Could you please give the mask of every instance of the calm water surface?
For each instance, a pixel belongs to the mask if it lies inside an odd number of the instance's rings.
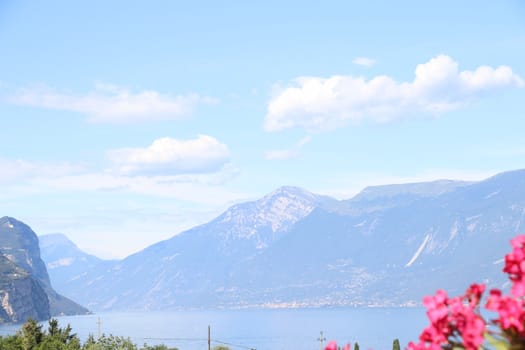
[[[207,340],[208,324],[211,328],[212,346],[228,343],[231,349],[253,348],[259,350],[299,349],[310,350],[317,350],[321,347],[318,338],[322,330],[327,340],[335,340],[339,343],[358,342],[362,350],[391,350],[393,338],[398,338],[403,348],[411,340],[416,340],[420,332],[427,324],[424,308],[346,308],[340,309],[249,310],[229,311],[207,311],[100,313],[92,315],[63,317],[59,318],[60,325],[64,326],[69,323],[83,342],[89,334],[98,335],[98,320],[101,319],[101,333],[128,337],[137,344],[164,344],[177,347],[181,350],[207,350]],[[15,333],[19,326],[0,326],[1,335]]]

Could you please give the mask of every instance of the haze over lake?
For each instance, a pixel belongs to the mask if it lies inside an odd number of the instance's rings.
[[[391,350],[393,338],[398,338],[403,348],[411,340],[417,340],[418,334],[427,323],[424,309],[418,308],[346,308],[342,309],[299,309],[275,310],[200,311],[112,313],[103,313],[85,316],[59,317],[60,324],[64,326],[69,323],[83,342],[90,333],[96,337],[98,332],[97,319],[101,319],[101,333],[129,337],[136,344],[141,345],[145,342],[152,345],[161,343],[177,347],[181,350],[207,349],[207,326],[211,327],[212,346],[221,345],[218,341],[225,342],[233,350],[245,347],[260,350],[294,349],[317,350],[320,346],[318,339],[322,330],[327,340],[335,340],[339,343],[358,342],[362,349]],[[15,332],[20,325],[0,326],[0,335]]]

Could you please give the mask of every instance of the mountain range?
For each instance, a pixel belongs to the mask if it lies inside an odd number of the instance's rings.
[[[506,278],[501,272],[503,255],[510,250],[509,239],[525,229],[525,169],[500,174],[479,182],[443,181],[369,187],[351,199],[341,200],[314,194],[296,187],[282,187],[258,200],[234,205],[212,221],[183,232],[121,260],[105,261],[84,253],[62,235],[41,236],[42,254],[56,289],[93,310],[153,310],[209,308],[283,307],[360,306],[397,306],[418,305],[423,296],[441,288],[460,294],[472,281],[485,282],[492,286],[505,287]]]

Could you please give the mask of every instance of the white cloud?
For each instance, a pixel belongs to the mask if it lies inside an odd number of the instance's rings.
[[[97,84],[94,91],[86,95],[76,95],[69,93],[59,92],[46,86],[40,86],[22,89],[7,99],[12,103],[51,109],[75,112],[87,115],[89,121],[97,123],[133,123],[164,120],[179,120],[189,115],[198,104],[215,102],[213,98],[204,97],[197,94],[180,95],[176,96],[163,94],[153,90],[146,90],[134,93],[127,89],[109,84]]]
[[[222,184],[238,174],[238,169],[226,167],[222,171],[212,174],[201,174],[194,176],[177,175],[173,176],[128,176],[106,173],[89,173],[51,178],[41,178],[32,180],[30,185],[39,188],[41,192],[48,191],[53,193],[62,192],[105,192],[112,191],[126,193],[130,193],[162,198],[171,198],[201,204],[222,205],[245,197],[245,195],[228,189]]]
[[[305,145],[311,141],[311,136],[306,136],[298,141],[292,148],[283,150],[272,150],[265,153],[265,160],[288,160],[293,159],[298,157],[300,153],[300,149]]]
[[[115,168],[91,171],[81,164],[50,162],[51,163],[0,158],[0,184],[4,185],[0,198],[7,200],[33,194],[44,195],[48,194],[85,192],[94,193],[114,192],[124,194],[137,194],[154,197],[162,197],[207,204],[223,204],[239,197],[236,192],[225,188],[225,184],[238,175],[241,171],[229,162],[229,152],[226,146],[210,136],[202,135],[195,139],[182,141],[169,138],[155,140],[149,147],[120,149],[107,152]]]
[[[297,158],[298,154],[298,152],[294,149],[290,149],[288,150],[272,150],[265,153],[265,159],[268,160],[288,160],[292,159]]]
[[[7,200],[35,194],[44,195],[49,194],[56,195],[60,193],[83,193],[98,194],[109,193],[136,194],[154,197],[178,199],[189,202],[214,205],[227,203],[240,198],[239,193],[225,188],[225,184],[239,174],[240,170],[229,163],[225,164],[214,172],[209,173],[151,176],[136,175],[132,176],[125,174],[97,171],[91,172],[73,165],[53,163],[33,163],[26,161],[15,161],[1,159],[0,164],[0,183],[3,187],[0,197]]]
[[[33,177],[54,177],[82,172],[85,166],[65,162],[59,163],[58,162],[52,163],[33,162],[19,159],[17,160],[2,158],[0,158],[0,183],[5,183]]]
[[[313,131],[332,129],[354,122],[369,120],[376,122],[386,122],[417,115],[436,115],[459,108],[481,94],[500,89],[512,87],[523,87],[525,82],[507,66],[496,67],[481,66],[473,71],[459,71],[457,62],[443,54],[415,67],[415,79],[411,82],[398,82],[387,76],[377,76],[367,81],[363,77],[344,76],[333,76],[328,78],[312,77],[297,77],[290,86],[282,89],[269,102],[263,127],[268,131],[278,131],[289,128],[299,127]]]
[[[206,135],[199,135],[198,138],[190,140],[179,140],[167,137],[161,138],[156,140],[149,146],[145,148],[124,148],[112,150],[108,152],[108,157],[114,164],[117,171],[123,174],[138,175],[170,175],[194,173],[204,173],[213,172],[221,169],[229,160],[230,156],[228,147],[213,137]]]
[[[356,57],[352,62],[352,63],[363,66],[369,67],[373,66],[376,62],[375,60],[370,58],[364,57]]]

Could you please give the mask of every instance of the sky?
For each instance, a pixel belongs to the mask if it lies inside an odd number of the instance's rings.
[[[234,203],[257,199],[281,186],[290,185],[341,199],[350,198],[366,186],[442,179],[481,180],[500,172],[525,168],[525,2],[517,0],[489,1],[257,1],[79,1],[53,0],[47,1],[1,0],[0,11],[0,216],[9,215],[27,223],[37,234],[64,233],[83,250],[103,258],[123,258],[154,243],[211,220]]]

